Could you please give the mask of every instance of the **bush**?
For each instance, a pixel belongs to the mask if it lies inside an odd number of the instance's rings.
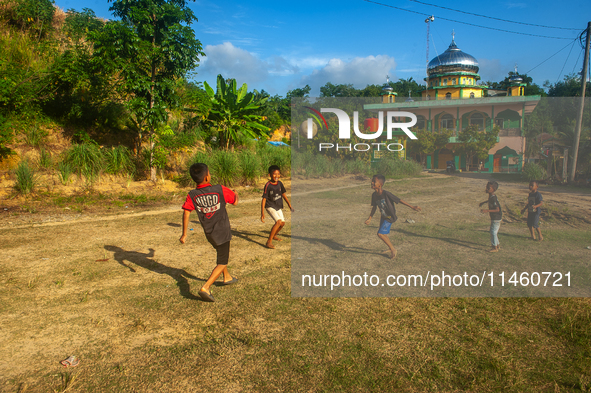
[[[256,181],[261,175],[260,168],[260,159],[256,154],[251,151],[247,150],[240,151],[239,157],[242,179],[245,184],[255,185]]]
[[[389,178],[397,178],[414,176],[418,176],[422,171],[422,166],[418,163],[414,161],[410,160],[404,160],[397,158],[392,158],[386,157],[377,162],[375,168],[375,172],[383,175]]]
[[[527,181],[540,180],[546,179],[547,173],[545,169],[541,166],[535,163],[526,163],[523,167],[522,173],[522,177],[526,179]]]
[[[210,168],[210,173],[215,182],[229,187],[235,184],[239,176],[239,162],[235,153],[229,151],[222,150],[215,152],[213,159],[213,164]]]
[[[15,172],[16,177],[15,188],[18,193],[23,194],[27,194],[31,193],[37,182],[36,176],[28,161],[24,160],[19,163],[19,164]]]
[[[103,156],[99,146],[96,143],[90,142],[80,144],[74,144],[71,148],[64,152],[65,157],[64,161],[71,167],[73,171],[78,173],[79,176],[83,176],[91,182],[97,179],[103,167]]]
[[[40,149],[39,168],[44,169],[50,169],[53,165],[53,160],[50,152],[42,148]]]
[[[103,155],[105,163],[105,172],[114,175],[120,174],[125,175],[133,175],[135,172],[135,165],[131,153],[127,147],[123,146],[116,146],[118,147],[107,148],[103,149]]]
[[[62,161],[58,163],[58,169],[59,173],[58,176],[62,184],[65,185],[69,182],[70,177],[73,173],[72,169],[69,164],[63,161]]]

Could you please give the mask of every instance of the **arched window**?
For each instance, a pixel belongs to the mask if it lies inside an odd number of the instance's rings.
[[[484,115],[481,113],[476,112],[471,115],[470,120],[470,125],[474,125],[478,127],[478,130],[483,130],[484,128]]]
[[[452,96],[451,93],[447,92],[445,98],[446,96],[446,100],[451,100]]]
[[[441,126],[441,129],[445,129],[454,130],[455,128],[455,123],[452,115],[450,114],[444,114],[441,118],[440,122]]]
[[[393,97],[391,94],[388,98],[389,102],[388,100],[389,103],[393,103]]]
[[[446,86],[447,86],[448,82],[447,78],[446,77],[443,81],[443,85]]]
[[[426,129],[426,125],[427,123],[425,117],[421,115],[417,115],[417,120],[416,127],[421,130]]]
[[[452,85],[455,85],[456,84],[456,80],[454,77],[452,80]]]
[[[472,91],[470,94],[470,98],[475,98],[475,95]]]

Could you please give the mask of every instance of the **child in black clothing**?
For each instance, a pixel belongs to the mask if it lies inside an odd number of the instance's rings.
[[[488,200],[483,202],[478,205],[481,206],[488,203],[488,209],[481,209],[481,213],[489,213],[491,221],[490,231],[491,237],[491,248],[488,252],[498,252],[500,249],[500,244],[498,238],[498,233],[500,226],[502,218],[502,211],[496,195],[494,194],[498,187],[498,183],[495,181],[491,181],[486,184],[485,192],[489,194]]]
[[[276,165],[271,165],[268,170],[271,181],[266,183],[262,197],[261,210],[261,221],[264,222],[265,218],[265,209],[274,220],[275,223],[271,230],[269,237],[266,244],[267,248],[273,249],[275,248],[272,243],[272,240],[281,241],[281,239],[277,237],[278,232],[284,227],[285,221],[282,210],[284,198],[292,213],[294,211],[287,197],[285,188],[282,182],[279,181],[280,175],[280,168]]]
[[[527,224],[531,235],[530,240],[536,240],[534,229],[534,227],[537,232],[539,241],[543,241],[543,237],[541,231],[539,227],[539,221],[541,213],[541,207],[543,203],[543,199],[541,194],[538,190],[538,183],[535,181],[531,181],[529,184],[529,188],[530,192],[528,196],[528,202],[526,206],[521,210],[521,214],[528,210]]]
[[[238,197],[235,192],[221,185],[210,185],[211,177],[207,165],[202,163],[192,164],[190,171],[191,178],[196,182],[196,188],[190,191],[185,202],[182,207],[184,211],[182,221],[182,235],[179,240],[183,245],[186,241],[190,212],[196,210],[207,239],[217,252],[217,263],[206,283],[200,288],[199,295],[206,302],[215,302],[211,294],[210,287],[220,275],[224,275],[222,285],[229,285],[238,281],[237,277],[232,277],[227,268],[229,257],[231,235],[229,219],[226,209],[227,202],[234,205],[238,202]]]

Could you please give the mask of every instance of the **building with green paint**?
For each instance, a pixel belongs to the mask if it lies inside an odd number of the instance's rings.
[[[502,96],[498,94],[493,97],[485,97],[486,86],[477,85],[476,81],[480,80],[478,63],[474,57],[461,51],[452,38],[452,42],[446,51],[429,62],[425,89],[422,93],[423,101],[412,101],[396,102],[388,95],[383,95],[382,103],[365,105],[364,109],[375,112],[402,111],[414,113],[417,117],[416,129],[423,129],[435,133],[450,129],[452,134],[447,145],[427,156],[426,165],[428,169],[446,169],[446,161],[454,160],[457,168],[470,171],[497,172],[521,172],[526,141],[523,129],[523,117],[533,111],[541,96],[523,96],[525,85],[519,76],[512,78],[506,94]],[[466,157],[456,153],[459,144],[458,133],[470,125],[476,126],[483,132],[490,132],[496,125],[500,129],[496,144],[488,153],[488,159],[481,162],[476,158],[471,162],[466,162]]]

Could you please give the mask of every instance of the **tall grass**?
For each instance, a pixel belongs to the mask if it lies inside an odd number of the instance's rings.
[[[14,186],[17,192],[24,195],[28,194],[32,192],[37,182],[37,178],[35,172],[29,164],[27,160],[22,160],[19,164],[15,171],[16,181]]]
[[[258,155],[253,152],[248,150],[240,151],[239,160],[242,180],[244,184],[255,184],[257,179],[261,176],[260,165],[260,159]]]
[[[40,152],[40,156],[38,164],[40,169],[48,169],[52,168],[53,164],[53,161],[51,153],[47,150],[41,147]]]
[[[258,144],[256,150],[257,155],[260,161],[260,169],[262,173],[267,173],[269,166],[276,165],[280,167],[281,173],[284,176],[289,176],[291,173],[291,149],[288,147],[276,147],[266,143],[264,144]]]
[[[99,146],[97,144],[90,142],[84,143],[71,146],[65,153],[64,160],[79,176],[84,176],[88,181],[93,182],[98,178],[103,167],[103,156]]]
[[[26,144],[32,147],[39,147],[43,145],[48,134],[45,130],[39,128],[38,125],[34,125],[34,126],[25,131],[24,135]]]
[[[527,181],[540,180],[546,179],[547,173],[545,169],[539,165],[535,163],[526,163],[523,167],[522,173],[522,177],[526,179]]]
[[[216,182],[223,184],[227,186],[235,185],[240,175],[240,170],[238,154],[230,151],[220,150],[215,152],[213,159],[213,164],[210,170],[212,177]]]
[[[67,162],[62,161],[58,163],[58,175],[60,182],[64,185],[68,184],[68,183],[73,172],[71,167],[70,166]]]
[[[105,172],[114,175],[133,175],[135,172],[135,165],[131,153],[127,147],[123,146],[117,146],[115,147],[103,149],[103,152]]]
[[[403,160],[396,158],[390,158],[386,157],[377,162],[375,166],[375,172],[383,175],[390,178],[398,178],[415,176],[419,175],[422,171],[422,166],[418,163],[414,161],[407,160]]]

